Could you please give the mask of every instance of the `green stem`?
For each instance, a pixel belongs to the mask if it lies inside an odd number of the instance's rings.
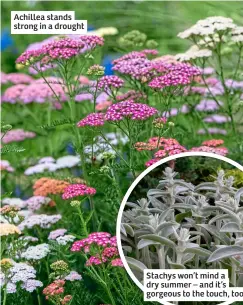
[[[83,217],[83,215],[80,207],[79,206],[78,211],[79,216],[82,226],[82,227],[84,231],[86,238],[88,235],[88,233],[85,221]]]
[[[7,295],[7,289],[5,286],[4,292],[3,301],[3,305],[6,305]]]

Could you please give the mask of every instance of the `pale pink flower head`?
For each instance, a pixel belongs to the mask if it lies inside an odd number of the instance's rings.
[[[214,147],[204,146],[200,146],[198,147],[192,147],[194,148],[190,149],[190,151],[199,152],[206,152],[218,154],[224,156],[226,156],[228,153],[228,149],[224,147]]]
[[[99,265],[106,262],[107,260],[103,257],[100,258],[96,256],[91,256],[86,262],[86,266]]]
[[[9,103],[14,104],[19,101],[20,101],[20,98],[22,91],[28,86],[23,84],[19,84],[10,87],[6,89],[2,97],[2,101],[4,102],[8,102]]]
[[[88,115],[83,119],[77,123],[77,127],[86,127],[84,126],[96,127],[103,126],[104,124],[104,114],[102,113],[92,113]]]
[[[30,76],[26,74],[22,73],[11,73],[7,74],[4,74],[4,78],[1,79],[1,82],[4,83],[11,83],[15,85],[20,84],[27,84],[32,82],[33,80],[34,79]]]
[[[109,100],[105,101],[104,101],[97,104],[95,109],[98,111],[102,111],[107,109],[108,107],[112,105],[112,101],[107,101]]]
[[[114,267],[124,267],[124,266],[121,259],[119,258],[115,258],[117,259],[113,259],[111,262],[111,265]]]
[[[70,184],[64,191],[62,198],[66,200],[67,199],[76,198],[74,197],[83,196],[90,196],[95,194],[96,193],[96,189],[88,186],[84,184]]]
[[[26,139],[33,138],[37,135],[33,132],[25,131],[21,129],[13,129],[9,131],[8,131],[4,137],[3,136],[2,141],[5,145],[6,144],[14,142],[20,142],[25,140]]]
[[[125,118],[129,118],[133,120],[143,121],[151,117],[157,113],[158,111],[154,108],[145,104],[140,103],[136,103],[132,100],[128,100],[114,104],[111,105],[108,109],[105,115],[105,120],[110,121],[120,121],[124,119]]]

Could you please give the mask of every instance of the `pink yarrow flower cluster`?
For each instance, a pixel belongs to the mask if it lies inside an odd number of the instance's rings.
[[[44,59],[46,64],[47,62],[57,59],[69,59],[77,55],[83,51],[88,49],[92,49],[97,46],[101,46],[104,42],[103,38],[95,35],[90,36],[84,35],[79,37],[79,39],[66,38],[54,40],[42,46],[38,49],[28,50],[23,53],[16,61],[16,63],[27,64],[25,63],[30,62],[30,63]]]
[[[120,102],[112,105],[108,108],[106,113],[105,116],[105,120],[110,121],[120,121],[124,119],[125,118],[130,118],[133,120],[145,120],[151,117],[157,113],[158,112],[156,109],[145,104],[140,103],[136,103],[132,100],[125,100],[127,101]]]
[[[22,73],[8,73],[10,74],[1,73],[1,82],[2,84],[11,83],[16,85],[19,84],[27,84],[32,82],[33,80],[34,79],[30,76],[26,74]]]
[[[124,82],[120,77],[113,75],[109,75],[101,77],[98,83],[98,88],[100,89],[104,89],[105,92],[108,92],[113,89],[117,89],[121,88],[124,84]]]
[[[129,91],[121,95],[116,96],[116,98],[118,101],[122,101],[127,100],[127,99],[136,101],[137,100],[141,99],[145,99],[148,97],[142,92],[141,92],[133,90],[129,90]]]
[[[106,232],[95,232],[90,234],[87,238],[74,242],[71,248],[71,251],[76,252],[82,251],[87,254],[88,253],[91,255],[86,262],[86,266],[97,265],[104,263],[109,263],[113,266],[122,266],[114,261],[114,265],[111,263],[115,260],[118,259],[118,255],[119,255],[117,247],[117,243],[116,236],[111,237],[111,234]],[[97,254],[97,246],[99,249],[99,254]]]
[[[149,88],[150,87],[154,89],[162,89],[165,87],[175,86],[186,85],[192,82],[193,77],[200,75],[201,73],[200,69],[198,68],[185,63],[167,64],[169,63],[159,62],[155,62],[154,67],[158,72],[164,73],[163,75],[155,77],[149,84]]]
[[[9,103],[14,104],[19,101],[20,101],[20,97],[22,92],[27,86],[27,85],[22,84],[19,84],[12,86],[6,89],[2,97],[2,101],[4,102],[8,102]]]
[[[104,114],[102,113],[92,113],[88,115],[83,119],[77,123],[77,126],[80,127],[89,126],[93,127],[102,126],[104,125]]]
[[[4,137],[3,136],[2,141],[5,145],[6,144],[13,142],[20,142],[26,140],[24,139],[33,138],[37,135],[33,132],[25,131],[21,129],[14,129],[9,131],[8,131]]]
[[[80,196],[88,196],[93,195],[96,193],[96,189],[88,186],[84,184],[70,184],[64,191],[62,198],[66,200],[67,199],[74,198]]]
[[[211,147],[207,146],[203,145],[205,146],[194,147],[191,149],[190,150],[190,151],[199,152],[205,152],[214,153],[219,155],[226,156],[228,153],[228,149],[225,147]]]

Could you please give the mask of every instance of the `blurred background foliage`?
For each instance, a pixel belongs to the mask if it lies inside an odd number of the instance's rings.
[[[129,31],[136,29],[147,34],[149,39],[155,39],[159,44],[159,49],[162,54],[174,54],[184,50],[187,46],[188,42],[177,38],[177,34],[193,24],[198,20],[210,16],[219,15],[232,18],[239,25],[243,25],[243,3],[240,1],[199,1],[147,1],[37,1],[33,0],[25,1],[1,1],[2,16],[1,14],[1,32],[2,71],[7,72],[15,71],[14,59],[31,43],[43,40],[49,35],[10,35],[10,14],[11,10],[33,11],[44,10],[50,11],[57,10],[71,10],[75,11],[76,19],[87,19],[89,28],[91,30],[109,26],[116,27],[119,31],[119,35],[122,35]],[[108,44],[108,50],[106,62],[116,53],[117,36],[105,37]]]

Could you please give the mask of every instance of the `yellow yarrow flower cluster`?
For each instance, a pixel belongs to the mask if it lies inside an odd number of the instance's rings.
[[[21,234],[21,230],[20,232],[19,228],[12,224],[4,223],[2,224],[0,224],[0,236],[7,236],[11,234]]]

